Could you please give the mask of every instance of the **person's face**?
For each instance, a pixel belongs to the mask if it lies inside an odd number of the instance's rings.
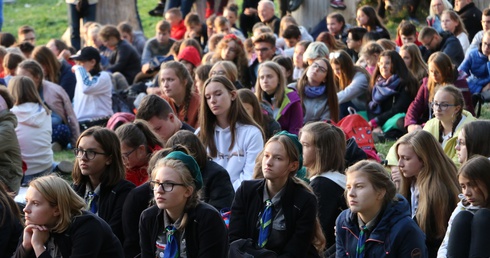
[[[471,2],[468,0],[456,0],[454,1],[455,5],[454,9],[455,11],[459,11]]]
[[[458,178],[458,180],[462,190],[462,193],[465,197],[468,202],[475,206],[486,206],[486,200],[488,197],[487,193],[488,191],[487,190],[482,183],[478,183],[465,177],[461,174]],[[484,189],[480,189],[480,187],[482,188]]]
[[[118,41],[119,40],[115,37],[112,36],[106,39],[101,38],[102,44],[106,47],[112,50],[114,50],[116,48]]]
[[[422,39],[421,44],[422,42],[423,46],[429,50],[430,50],[434,51],[436,48],[435,44],[437,43],[435,39],[436,38],[435,34],[434,36],[428,36]]]
[[[340,78],[341,76],[342,70],[341,72],[341,67],[340,65],[335,63],[331,63],[332,68],[334,73],[337,78]]]
[[[271,8],[268,4],[260,3],[259,1],[257,12],[258,10],[258,15],[261,21],[264,22],[270,20],[274,15],[274,8]]]
[[[169,41],[170,35],[169,31],[162,31],[157,29],[156,34],[156,38],[158,42],[158,43],[163,44],[167,43]]]
[[[373,186],[365,172],[359,171],[354,171],[346,174],[346,185],[347,201],[350,209],[352,213],[358,213],[361,218],[371,217],[377,213],[383,201],[384,195],[387,191],[376,191]]]
[[[121,37],[122,39],[127,41],[127,42],[131,43],[133,39],[131,34],[130,34],[126,32],[119,32],[121,33]]]
[[[444,4],[443,6],[442,0],[433,0],[432,3],[431,7],[434,13],[438,15],[441,15],[444,10]]]
[[[220,26],[216,26],[217,30],[217,33],[222,33],[226,35],[230,33],[230,25],[227,23],[223,24],[225,25]]]
[[[210,82],[205,88],[204,92],[208,108],[210,109],[213,114],[217,117],[227,117],[231,106],[232,101],[235,101],[236,95],[236,91],[228,92],[224,85],[218,82]]]
[[[254,110],[253,106],[252,105],[248,103],[242,102],[242,104],[246,111],[249,116],[253,118]]]
[[[481,20],[483,30],[486,31],[490,30],[490,16],[488,16],[482,15],[482,22]]]
[[[36,77],[31,73],[27,70],[23,69],[19,67],[18,67],[16,71],[16,75],[21,76],[26,76],[33,80],[36,86],[36,88],[38,88],[41,82],[40,78]]]
[[[343,23],[341,23],[334,18],[327,18],[327,27],[329,32],[333,35],[338,35],[342,33],[342,29]]]
[[[321,60],[315,60],[307,69],[307,75],[308,83],[312,86],[319,85],[325,82],[328,75],[328,67],[326,63]]]
[[[121,142],[121,152],[124,166],[128,169],[137,168],[138,168],[146,164],[148,160],[147,157],[146,149],[144,145],[141,145],[135,148],[130,147],[126,144],[123,142]]]
[[[266,42],[258,42],[254,44],[255,53],[257,54],[257,58],[260,64],[266,61],[271,60],[275,52],[275,46],[270,46],[272,45]]]
[[[296,45],[294,50],[293,59],[294,66],[298,68],[303,68],[303,55],[305,51],[305,50],[304,46],[300,45]]]
[[[378,63],[380,74],[384,79],[387,79],[392,76],[392,67],[391,58],[388,56],[381,56]]]
[[[156,116],[154,116],[150,119],[147,121],[150,127],[155,134],[157,134],[161,141],[167,141],[176,131],[174,123],[175,118],[174,114],[169,114],[167,118],[160,118]]]
[[[402,58],[406,66],[409,68],[411,64],[412,60],[411,56],[409,52],[405,50],[400,50],[400,55]]]
[[[288,48],[292,48],[293,47],[299,42],[301,38],[300,37],[298,38],[290,38],[288,39],[284,38],[285,43]]]
[[[202,88],[204,84],[204,81],[201,80],[197,74],[196,73],[194,80],[194,84],[196,89],[199,94],[202,92]]]
[[[490,56],[490,37],[485,35],[484,36],[482,40],[482,53],[487,56]]]
[[[92,178],[99,178],[106,169],[107,166],[111,164],[111,157],[109,153],[109,155],[101,154],[96,154],[94,158],[91,160],[87,159],[87,155],[83,155],[81,158],[77,158],[79,167],[82,175],[91,177]],[[92,135],[88,135],[81,138],[77,147],[77,148],[85,151],[90,150],[99,153],[104,153],[103,149],[99,142],[98,143]]]
[[[217,65],[213,66],[213,67],[210,72],[210,77],[219,76],[226,76],[226,72],[224,68],[220,65]],[[229,77],[228,79],[230,79]]]
[[[401,35],[402,45],[404,45],[410,43],[415,43],[416,41],[416,36],[414,35]]]
[[[434,112],[434,116],[439,120],[445,122],[451,122],[457,115],[461,108],[460,106],[455,106],[455,98],[449,93],[442,90],[438,90],[434,96],[433,105],[432,107]]]
[[[36,36],[34,32],[29,32],[25,34],[19,34],[19,42],[25,42],[25,41],[29,42],[35,46],[36,40]]]
[[[354,51],[358,52],[362,45],[362,41],[360,40],[358,41],[353,39],[352,34],[353,33],[348,33],[347,42],[346,40],[348,48],[351,49],[356,50]]]
[[[422,161],[416,154],[412,146],[408,144],[399,144],[397,151],[399,158],[398,166],[401,172],[405,178],[417,177],[420,172],[424,166]]]
[[[233,12],[232,12],[227,9],[226,8],[223,12],[223,16],[228,20],[231,25],[237,24],[236,23],[237,19],[237,15]]]
[[[60,214],[58,206],[52,206],[42,195],[36,188],[31,186],[27,189],[25,197],[26,205],[23,210],[25,213],[25,225],[35,225],[46,226],[50,228],[54,227],[59,218]]]
[[[185,83],[179,79],[174,70],[175,69],[165,68],[167,69],[162,69],[160,73],[160,87],[163,93],[170,98],[174,99],[181,98],[185,95]]]
[[[360,8],[357,12],[356,21],[358,26],[362,27],[366,25],[367,25],[369,17],[368,19],[368,17]]]
[[[457,142],[455,148],[457,155],[459,163],[462,164],[467,161],[467,155],[468,155],[467,151],[465,135],[464,130],[461,130],[458,136]]]
[[[262,161],[262,170],[265,178],[270,181],[277,181],[281,182],[286,180],[291,172],[297,167],[297,162],[291,162],[284,147],[279,141],[274,141],[267,144],[264,149]]]
[[[263,66],[258,72],[258,77],[261,89],[268,94],[274,94],[277,88],[279,83],[279,79],[278,75],[275,71],[268,67]]]
[[[431,61],[428,65],[429,78],[437,83],[443,83],[443,78],[441,74],[441,73],[436,65],[432,62]]]
[[[153,189],[154,193],[155,202],[159,209],[165,209],[171,211],[181,211],[184,207],[186,203],[188,198],[192,195],[192,187],[188,187],[181,185],[174,185],[172,191],[166,192],[162,187],[157,184],[154,185],[158,186]],[[160,183],[166,183],[183,184],[183,183],[178,171],[170,167],[164,167],[157,168],[153,181]]]
[[[458,24],[457,22],[452,20],[448,14],[443,14],[441,17],[441,25],[444,31],[447,31],[453,33],[455,29]]]
[[[190,26],[186,26],[186,30],[190,32],[193,32],[195,36],[200,35],[201,35],[201,32],[202,28],[201,24],[191,24]]]
[[[50,40],[46,45],[46,47],[47,47],[56,55],[54,56],[58,56],[60,52],[56,46],[54,40]]]
[[[237,44],[234,40],[230,40],[221,50],[221,54],[220,52],[221,57],[223,60],[232,61],[236,58],[238,50],[237,48],[238,48]]]
[[[314,140],[314,138],[312,134],[308,132],[302,132],[300,136],[300,141],[302,145],[303,157],[303,165],[307,168],[312,167],[315,165],[316,161],[316,154],[318,150],[315,145]]]
[[[169,13],[165,13],[165,20],[169,22],[172,27],[177,26],[180,21],[179,17],[173,14]]]

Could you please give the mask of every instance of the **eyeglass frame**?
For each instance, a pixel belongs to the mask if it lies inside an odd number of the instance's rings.
[[[73,152],[76,158],[80,158],[79,159],[84,157],[89,160],[94,160],[97,154],[102,155],[110,155],[108,154],[103,152],[99,152],[92,150],[84,150],[80,148],[75,148],[74,147]],[[89,157],[89,153],[93,153],[93,157],[91,158]],[[82,152],[82,155],[77,154],[78,152]]]
[[[157,191],[161,186],[164,192],[172,192],[175,186],[183,186],[185,187],[186,185],[181,183],[163,182],[159,182],[151,180],[149,183],[150,183],[150,187],[153,191]],[[165,190],[166,186],[170,186],[171,187],[170,190]]]
[[[314,69],[316,69],[322,72],[323,73],[328,73],[328,70],[325,68],[314,62],[315,63],[313,63],[309,66]]]
[[[125,158],[126,160],[129,159],[129,156],[140,147],[136,147],[134,148],[130,151],[125,153],[121,153],[124,160]]]
[[[464,140],[460,139],[457,139],[455,147],[456,147],[466,146],[466,142],[465,144]]]
[[[441,111],[445,111],[450,107],[455,107],[460,105],[454,104],[449,104],[445,103],[441,104],[441,103],[432,102],[430,103],[431,107],[435,110],[436,108],[434,107],[440,108]]]
[[[428,44],[423,44],[423,45],[426,49],[430,50],[430,48],[429,48],[433,41],[435,37],[436,36],[432,36],[431,39]]]

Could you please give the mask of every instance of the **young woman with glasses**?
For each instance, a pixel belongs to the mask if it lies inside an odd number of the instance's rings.
[[[430,120],[425,124],[424,129],[432,134],[439,142],[447,155],[459,166],[459,159],[455,148],[457,141],[457,136],[465,124],[475,120],[471,113],[463,109],[464,105],[464,100],[461,91],[457,88],[451,85],[447,85],[437,91],[431,104],[434,114],[434,118]]]
[[[121,143],[121,151],[124,165],[126,169],[126,179],[138,186],[144,183],[148,180],[147,166],[151,156],[155,151],[160,149],[163,147],[157,136],[153,133],[144,120],[137,120],[132,123],[127,123],[119,127],[115,131]]]
[[[121,151],[120,142],[115,133],[109,129],[96,126],[84,131],[77,140],[74,150],[76,158],[72,174],[73,182],[73,188],[77,194],[85,200],[88,210],[96,214],[107,222],[111,227],[114,233],[123,244],[124,240],[122,226],[122,210],[124,202],[128,193],[135,187],[133,183],[125,180],[125,173]]]
[[[141,249],[141,258],[166,257],[228,257],[228,238],[226,226],[218,211],[210,205],[200,201],[198,195],[203,185],[203,179],[198,165],[194,158],[180,151],[174,151],[158,161],[151,173],[150,189],[153,189],[155,205],[147,209],[141,214],[139,230]]]

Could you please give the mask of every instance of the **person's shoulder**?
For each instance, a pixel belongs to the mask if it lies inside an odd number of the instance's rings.
[[[112,187],[111,192],[115,193],[128,192],[132,190],[136,186],[131,182],[127,180],[123,179],[116,184]]]

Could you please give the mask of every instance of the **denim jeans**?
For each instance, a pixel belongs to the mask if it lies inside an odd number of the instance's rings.
[[[83,22],[85,23],[89,21],[95,21],[96,17],[96,9],[97,5],[95,4],[90,5],[84,10],[78,11],[75,4],[68,4],[68,17],[70,28],[71,38],[71,45],[77,50],[81,49],[80,30],[80,19],[83,18]]]
[[[185,17],[190,11],[194,2],[194,0],[167,0],[165,6],[165,11],[166,11],[171,8],[178,7],[180,7],[180,9],[182,13],[182,17]]]

